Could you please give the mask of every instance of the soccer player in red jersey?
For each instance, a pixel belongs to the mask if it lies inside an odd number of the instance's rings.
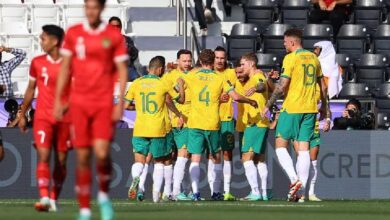
[[[92,153],[96,159],[99,186],[98,201],[103,219],[108,220],[114,218],[114,212],[108,194],[112,167],[110,153],[110,143],[113,137],[115,122],[121,118],[123,113],[123,96],[127,80],[127,64],[128,56],[124,38],[116,28],[103,22],[101,18],[101,14],[105,6],[105,0],[85,0],[85,12],[87,20],[82,23],[74,25],[67,30],[61,52],[63,60],[57,85],[55,106],[54,113],[57,118],[61,118],[62,110],[60,99],[65,86],[70,79],[70,68],[72,76],[72,84],[70,93],[69,110],[71,114],[71,129],[72,143],[76,150],[77,159],[76,178],[76,192],[80,207],[79,219],[91,219],[90,203],[92,178],[91,165]],[[114,106],[114,80],[119,76],[120,86],[118,103]]]
[[[60,121],[56,121],[52,114],[54,102],[54,96],[58,74],[62,60],[60,56],[59,49],[63,39],[64,33],[63,29],[55,25],[46,25],[42,27],[43,32],[40,36],[41,41],[40,43],[45,54],[35,57],[32,61],[30,68],[30,79],[25,94],[21,110],[21,115],[25,115],[26,111],[30,108],[34,95],[36,86],[39,91],[34,119],[34,123],[33,134],[38,154],[38,163],[36,173],[40,197],[40,201],[35,204],[36,211],[57,211],[57,207],[56,202],[62,189],[62,185],[66,176],[66,160],[70,142],[69,119],[67,115]],[[55,166],[52,174],[51,191],[49,190],[50,182],[50,157],[53,145],[54,147],[53,151],[55,156]],[[26,118],[22,117],[19,122],[19,126],[22,131],[26,131]],[[64,92],[62,100],[66,102],[68,92]]]

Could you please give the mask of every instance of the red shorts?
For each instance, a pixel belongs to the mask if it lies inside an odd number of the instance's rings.
[[[75,147],[91,147],[93,144],[93,140],[99,139],[104,140],[111,141],[113,136],[114,130],[114,125],[112,118],[113,106],[98,107],[91,105],[88,106],[76,104],[72,104],[70,107],[71,119],[71,132],[72,142]]]
[[[67,152],[71,148],[70,139],[70,123],[60,122],[53,123],[47,120],[41,119],[35,119],[34,122],[33,133],[35,144],[38,148],[51,148],[53,145],[57,151],[62,152]]]

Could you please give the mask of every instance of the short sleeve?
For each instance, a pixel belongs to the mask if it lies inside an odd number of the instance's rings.
[[[134,94],[136,89],[135,90],[136,84],[134,81],[130,86],[128,90],[125,95],[124,100],[128,102],[132,102],[134,100],[135,96]]]
[[[37,60],[33,59],[30,66],[29,73],[30,78],[28,79],[35,81],[37,78],[38,72],[37,74],[36,65],[36,61]]]
[[[123,62],[129,59],[128,52],[127,54],[127,49],[125,39],[122,35],[118,33],[118,34],[114,36],[118,39],[117,40],[114,49],[114,62]]]
[[[316,59],[316,64],[317,66],[316,71],[316,75],[317,79],[319,79],[323,77],[323,73],[322,70],[321,65],[318,59]]]
[[[66,32],[62,46],[60,50],[61,55],[66,56],[71,56],[76,52],[74,51],[75,45],[73,37],[73,29],[70,29]]]
[[[287,55],[283,61],[283,64],[281,73],[281,77],[287,78],[291,78],[292,73],[293,71],[294,65],[294,61],[293,56],[289,55]]]
[[[228,73],[228,80],[234,87],[236,84],[237,80],[238,80],[234,69],[231,69]]]
[[[171,74],[172,74],[170,71],[169,73],[165,73],[161,78],[162,81],[166,84],[170,86],[173,86],[173,83],[171,79]]]
[[[234,92],[234,87],[232,83],[228,81],[224,82],[223,83],[223,92],[228,93],[232,92],[233,90]]]

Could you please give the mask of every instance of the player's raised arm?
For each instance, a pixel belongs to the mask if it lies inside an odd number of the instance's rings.
[[[174,113],[179,119],[179,121],[177,127],[181,128],[184,124],[185,123],[184,118],[182,114],[176,107],[173,101],[171,96],[168,93],[166,96],[166,105],[170,111]]]
[[[282,77],[280,80],[280,82],[276,85],[275,89],[271,95],[265,107],[261,113],[261,116],[264,117],[269,111],[269,110],[276,101],[281,97],[288,86],[290,82],[290,78],[286,77]]]
[[[116,67],[118,71],[119,79],[119,87],[118,102],[115,107],[113,114],[113,121],[117,121],[120,120],[123,114],[124,102],[123,100],[125,91],[126,90],[127,76],[127,62],[125,61],[120,61],[116,62]]]
[[[185,90],[184,85],[185,83],[183,79],[182,78],[178,78],[177,81],[177,85],[175,86],[175,90],[179,93],[179,97],[175,100],[180,104],[184,104],[185,100]]]
[[[228,92],[229,96],[235,101],[237,102],[250,104],[252,106],[256,108],[258,107],[257,102],[251,99],[249,99],[239,94],[233,90],[232,90]]]

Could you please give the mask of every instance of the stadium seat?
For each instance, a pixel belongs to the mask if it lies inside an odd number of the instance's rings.
[[[85,20],[84,9],[82,5],[68,5],[64,7],[63,17],[62,21],[65,23],[63,25],[65,29],[74,24],[77,23],[81,22]]]
[[[34,35],[41,32],[41,28],[43,25],[50,24],[54,24],[59,25],[60,23],[60,8],[53,5],[33,5],[32,10],[32,22],[31,31]]]
[[[52,0],[25,0],[24,2],[28,4],[41,5],[50,5],[54,4],[54,1]],[[59,2],[58,0],[55,2]]]
[[[22,4],[22,0],[1,0],[0,3],[1,4]]]
[[[265,31],[263,35],[262,46],[262,51],[263,53],[267,53],[276,54],[277,56],[282,58],[286,54],[286,50],[285,50],[283,41],[284,37],[284,32],[292,27],[291,25],[285,24],[271,24]]]
[[[344,85],[339,95],[339,98],[345,99],[358,98],[370,98],[371,96],[371,92],[370,94],[369,87],[364,83],[348,83]]]
[[[383,112],[379,112],[377,113],[376,124],[378,129],[385,130],[389,130],[390,128],[390,113]]]
[[[390,99],[390,83],[384,83],[380,85],[376,88],[374,93],[373,93],[375,98],[382,99]]]
[[[385,73],[388,62],[387,58],[385,55],[377,54],[363,54],[358,61],[355,62],[356,72],[356,82],[361,83],[366,83],[371,91],[372,91],[378,86],[384,82]]]
[[[369,35],[367,31],[367,29],[364,25],[356,24],[346,24],[341,27],[337,37],[336,46],[337,44],[337,53],[341,53],[348,54],[350,55],[352,59],[356,59],[360,57],[361,54],[366,52],[367,50],[367,44],[369,39]]]
[[[29,34],[29,32],[26,23],[22,22],[19,22],[15,21],[17,22],[10,22],[0,23],[0,34],[3,35],[25,35]]]
[[[388,24],[381,24],[383,25],[379,25],[376,31],[373,36],[373,52],[376,53],[384,54],[390,56],[390,25]]]
[[[277,1],[273,0],[250,0],[245,4],[244,8],[245,12],[245,23],[253,23],[258,25],[263,28],[267,27],[275,21],[276,21],[278,16],[277,7]]]
[[[107,5],[104,10],[102,14],[102,19],[108,22],[109,18],[110,18],[113,16],[119,17],[122,21],[123,25],[123,30],[125,30],[127,29],[127,25],[125,13],[126,13],[124,9],[123,11],[123,6],[117,5]]]
[[[376,30],[379,24],[383,22],[384,18],[384,7],[383,0],[356,0],[355,3],[353,13],[354,19],[356,24],[362,24],[366,26],[369,30],[370,31]]]
[[[293,25],[297,27],[302,27],[306,25],[307,24],[309,7],[311,6],[310,0],[284,0],[281,7],[282,11],[282,19],[283,23]]]
[[[226,36],[227,38],[228,58],[230,61],[234,61],[239,58],[243,54],[251,52],[255,53],[257,49],[257,45],[259,41],[261,32],[260,28],[254,24],[235,24],[232,28],[230,36]]]
[[[303,32],[303,47],[306,49],[313,49],[314,47],[313,45],[318,42],[321,41],[327,40],[328,41],[332,41],[333,31],[333,29],[331,25],[325,24],[309,24],[304,27]]]
[[[258,61],[257,66],[264,72],[268,72],[273,69],[279,71],[280,69],[281,62],[279,57],[277,55],[273,54],[268,54],[258,53],[256,54]]]
[[[352,75],[354,72],[354,65],[351,58],[346,54],[336,54],[336,61],[338,64],[342,69],[343,73],[342,78],[343,78],[343,82],[350,82],[354,80],[354,78]]]
[[[376,102],[376,106],[379,112],[383,112],[390,113],[390,99],[377,99],[375,100]]]

